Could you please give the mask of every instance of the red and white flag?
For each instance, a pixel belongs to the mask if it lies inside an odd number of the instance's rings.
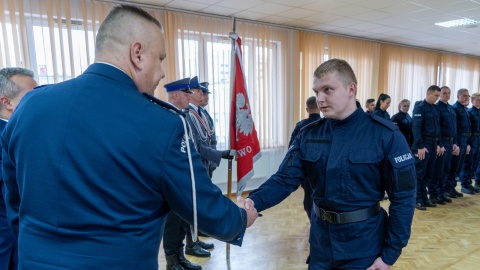
[[[248,97],[246,87],[243,69],[241,45],[241,39],[235,34],[229,36],[235,40],[235,49],[234,82],[233,87],[230,120],[230,148],[236,150],[237,172],[237,195],[240,196],[244,190],[248,181],[254,174],[253,163],[261,157],[260,146],[251,111]]]

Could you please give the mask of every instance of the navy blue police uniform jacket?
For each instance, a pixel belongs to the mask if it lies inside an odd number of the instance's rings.
[[[479,147],[480,141],[479,142],[480,130],[480,110],[478,109],[474,106],[473,106],[467,110],[469,117],[471,125],[471,131],[472,135],[470,140],[471,144],[471,147]]]
[[[309,114],[309,117],[298,122],[295,127],[291,135],[290,141],[289,142],[289,146],[293,144],[295,138],[298,134],[302,128],[311,123],[319,119],[320,119],[320,114],[316,113],[311,113],[313,114]]]
[[[372,113],[388,121],[390,121],[391,118],[388,112],[386,111],[381,110],[383,109],[377,109]]]
[[[468,115],[467,111],[464,105],[457,101],[452,106],[456,114],[457,130],[457,141],[459,146],[463,146],[470,145],[471,135],[471,126],[470,119]]]
[[[8,219],[19,245],[20,269],[158,269],[158,255],[165,219],[171,211],[189,223],[193,225],[192,186],[186,144],[193,150],[193,143],[185,141],[183,123],[178,115],[153,103],[138,91],[132,79],[118,68],[102,63],[95,63],[77,78],[31,91],[23,99],[7,125],[2,138],[4,179],[7,190],[7,207]],[[196,179],[196,194],[198,201],[198,229],[220,240],[240,245],[245,231],[247,218],[245,210],[238,207],[213,184],[204,169],[199,155],[192,150],[193,167]]]
[[[344,120],[321,119],[303,128],[291,147],[276,173],[256,190],[252,191],[249,196],[253,201],[258,212],[269,208],[279,203],[298,187],[305,177],[310,178],[315,204],[319,207],[329,211],[346,212],[372,207],[382,200],[386,190],[390,198],[389,216],[385,226],[378,226],[384,222],[375,217],[359,222],[344,224],[330,224],[326,222],[319,222],[323,225],[312,224],[311,231],[320,230],[321,239],[317,239],[319,243],[330,243],[332,251],[320,251],[314,250],[310,252],[330,252],[334,260],[346,260],[380,255],[386,264],[393,264],[399,257],[410,236],[416,193],[416,182],[414,158],[402,134],[395,125],[373,114],[366,114],[360,108]]]
[[[440,117],[440,130],[442,139],[453,138],[453,144],[457,144],[458,146],[457,137],[457,130],[456,115],[454,110],[450,104],[442,102],[443,101],[437,101],[436,105],[438,109]]]
[[[414,140],[412,146],[412,150],[416,150],[421,149],[425,147],[425,141],[436,141],[438,146],[442,147],[443,145],[440,139],[441,134],[440,125],[440,114],[438,108],[434,104],[430,104],[424,100],[416,103],[413,112],[413,118],[412,129]]]
[[[411,145],[413,141],[412,124],[412,119],[409,114],[401,111],[397,112],[399,113],[393,115],[391,119],[392,123],[395,123],[398,127],[400,131],[404,136],[408,144]]]
[[[0,229],[0,269],[11,269],[8,267],[16,267],[16,258],[12,258],[17,255],[16,254],[15,248],[16,242],[7,222],[5,202],[4,197],[5,197],[5,193],[2,175],[1,165],[0,167]],[[7,123],[7,122],[1,119],[0,120],[0,133],[1,135]],[[0,150],[1,152],[1,145]],[[0,161],[1,163],[1,156]]]

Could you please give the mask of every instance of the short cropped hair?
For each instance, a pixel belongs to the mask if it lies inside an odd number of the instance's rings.
[[[318,108],[318,107],[317,103],[316,98],[315,96],[312,96],[308,98],[306,102],[306,105],[309,110],[313,110]]]
[[[436,85],[432,85],[427,89],[427,93],[429,93],[437,91],[441,92],[441,88]]]
[[[96,51],[108,48],[108,43],[112,41],[116,41],[123,38],[120,33],[126,34],[121,30],[122,26],[121,22],[129,22],[124,18],[133,17],[140,18],[147,22],[151,22],[158,26],[162,30],[163,30],[162,26],[159,21],[144,10],[135,6],[130,5],[122,4],[111,9],[104,21],[102,23],[98,31],[96,38]]]
[[[34,78],[34,74],[32,70],[24,68],[16,67],[11,67],[9,68],[4,68],[0,70],[0,96],[4,96],[8,97],[12,99],[18,96],[22,90],[19,86],[14,83],[11,79],[14,76],[24,76]]]
[[[315,70],[314,75],[316,78],[320,78],[326,74],[329,73],[335,72],[341,75],[340,78],[343,82],[345,86],[346,86],[353,82],[353,83],[357,84],[357,80],[353,70],[346,60],[338,59],[334,58],[327,61],[323,63]]]
[[[464,88],[462,88],[458,90],[457,93],[457,98],[459,96],[464,92],[468,92],[468,89]]]
[[[366,106],[371,103],[374,103],[375,101],[375,99],[371,98],[369,99],[367,99],[365,103]]]

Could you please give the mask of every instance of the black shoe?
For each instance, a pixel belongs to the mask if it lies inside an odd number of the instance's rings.
[[[197,240],[196,244],[198,245],[204,249],[209,250],[209,249],[213,249],[214,248],[214,244],[212,243],[206,243],[200,240]]]
[[[464,196],[463,193],[461,193],[457,191],[454,189],[453,192],[457,197],[463,197]]]
[[[179,260],[178,259],[178,254],[173,254],[171,255],[166,256],[167,265],[166,268],[168,270],[184,270],[184,269],[180,264]]]
[[[445,205],[446,204],[446,200],[445,202],[441,197],[431,197],[430,200],[432,203],[437,204]]]
[[[445,192],[444,195],[446,198],[458,198],[458,196],[453,192]]]
[[[210,257],[211,255],[211,253],[207,250],[204,249],[195,243],[192,247],[188,247],[188,245],[185,249],[185,254],[194,256],[199,257]]]
[[[461,189],[462,193],[473,195],[475,194],[474,189],[473,191],[473,187],[469,186],[465,187],[462,187]]]
[[[416,203],[416,207],[415,208],[419,210],[426,210],[426,208],[424,204],[422,203]]]
[[[441,199],[447,203],[452,203],[452,199],[451,199],[447,197],[442,195],[443,196],[440,196]]]
[[[179,263],[185,270],[201,270],[202,268],[200,265],[192,263],[185,258],[184,253],[183,247],[179,249],[178,257]]]
[[[475,193],[479,193],[480,191],[480,186],[476,185],[472,187]]]
[[[424,205],[427,207],[436,207],[437,205],[430,200],[429,201],[428,199],[424,201]]]

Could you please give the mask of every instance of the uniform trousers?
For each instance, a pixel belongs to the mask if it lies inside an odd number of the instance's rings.
[[[458,156],[452,156],[451,165],[451,169],[448,177],[446,183],[446,189],[449,193],[450,192],[454,190],[457,184],[456,178],[460,172],[461,166],[464,162],[466,155],[466,150],[467,146],[466,145],[462,145],[458,147],[460,148],[460,150]]]
[[[453,148],[453,144],[452,140],[442,140],[441,142],[445,149],[444,154],[436,157],[435,166],[432,181],[427,183],[428,191],[430,197],[434,197],[443,196],[446,191],[447,193],[446,187],[446,183],[451,167],[451,163]]]
[[[186,231],[188,224],[178,216],[172,212],[170,212],[166,220],[165,224],[163,242],[164,251],[167,256],[178,253],[179,248],[184,247],[183,240],[185,239]]]
[[[417,177],[417,190],[416,203],[424,203],[428,198],[427,191],[427,187],[428,183],[432,181],[436,158],[437,142],[424,140],[424,145],[428,152],[425,153],[425,158],[422,160],[418,159],[418,154],[415,158],[416,163],[415,165]]]

